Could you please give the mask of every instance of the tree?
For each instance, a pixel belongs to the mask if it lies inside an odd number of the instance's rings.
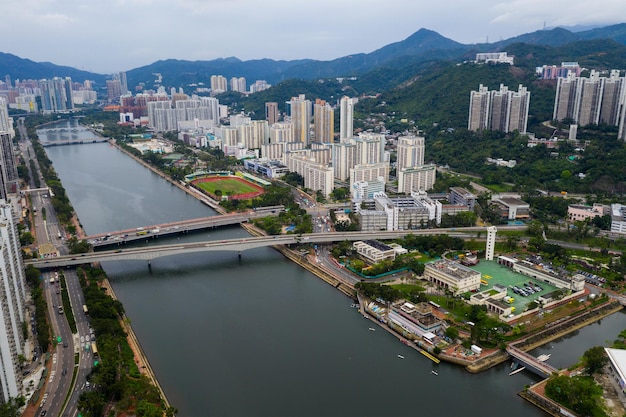
[[[445,334],[446,336],[454,341],[455,340],[458,338],[459,332],[458,328],[454,327],[451,326],[446,329]]]
[[[349,192],[348,188],[344,187],[335,187],[331,193],[331,195],[335,201],[340,201],[346,199],[349,194]]]
[[[74,254],[85,253],[89,252],[92,248],[92,245],[85,240],[84,239],[79,241],[76,236],[72,236],[67,242],[69,249],[70,254]]]
[[[20,235],[20,244],[23,246],[27,246],[33,243],[34,242],[34,238],[32,234],[29,232],[25,232]]]
[[[506,237],[505,243],[505,247],[510,251],[515,251],[517,248],[518,243],[520,239],[518,236],[510,235]]]
[[[9,401],[0,405],[0,416],[5,417],[19,417],[21,414],[19,409],[26,403],[23,397],[18,397],[16,398],[9,398]]]
[[[547,383],[545,388],[545,392],[548,397],[571,409],[580,415],[589,416],[606,416],[606,413],[601,409],[603,391],[601,386],[597,385],[592,378],[579,376],[575,377],[569,377],[565,375],[558,375],[550,378]]]
[[[602,369],[608,362],[608,358],[602,346],[597,346],[591,348],[584,352],[583,357],[583,363],[584,363],[586,372],[590,375],[597,373],[602,373]]]

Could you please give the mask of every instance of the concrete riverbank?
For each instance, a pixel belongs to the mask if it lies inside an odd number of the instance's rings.
[[[172,180],[169,176],[150,164],[118,145],[114,139],[110,139],[108,143],[115,147],[125,154],[133,159],[137,162],[150,170],[173,185],[202,202],[221,214],[227,214],[228,212],[215,201],[209,197],[188,186],[184,186],[179,182]]]

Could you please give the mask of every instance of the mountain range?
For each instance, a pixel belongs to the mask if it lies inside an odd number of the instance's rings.
[[[129,88],[142,83],[148,88],[154,87],[155,73],[162,74],[163,85],[177,87],[192,84],[209,84],[211,75],[220,74],[226,77],[245,77],[250,83],[261,78],[273,84],[289,79],[313,79],[362,75],[380,68],[399,68],[431,61],[452,60],[469,60],[474,58],[476,52],[502,51],[514,44],[525,44],[555,47],[585,41],[604,39],[626,46],[626,22],[615,25],[579,31],[557,28],[542,30],[491,43],[473,44],[463,44],[442,36],[436,32],[426,29],[419,30],[404,40],[387,45],[370,53],[358,53],[327,61],[310,60],[277,61],[269,59],[242,61],[234,57],[217,59],[208,61],[162,60],[126,72]],[[75,81],[93,80],[100,86],[104,86],[107,75],[88,72],[47,62],[40,63],[5,53],[0,53],[0,74],[7,74],[13,79],[34,79],[69,76]],[[549,64],[558,64],[561,62],[545,62]]]

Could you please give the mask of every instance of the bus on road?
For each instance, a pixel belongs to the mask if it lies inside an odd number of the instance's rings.
[[[98,358],[98,352],[97,347],[95,342],[91,342],[91,348],[94,358]]]
[[[88,315],[88,309],[86,305],[84,303],[82,307],[83,309],[83,311],[85,315]]]

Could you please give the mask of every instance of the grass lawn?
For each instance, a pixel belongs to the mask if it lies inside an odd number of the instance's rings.
[[[511,191],[512,187],[511,185],[503,184],[481,184],[484,186],[488,188],[492,191],[498,193],[506,192]]]
[[[422,292],[426,289],[422,286],[414,284],[396,284],[394,285],[390,285],[391,287],[400,291],[404,294],[404,296],[408,298],[412,292],[417,291]]]
[[[221,190],[222,195],[236,195],[256,192],[259,190],[251,185],[242,182],[236,179],[228,178],[224,178],[217,181],[205,182],[199,182],[195,184],[199,188],[214,195],[216,190]]]

